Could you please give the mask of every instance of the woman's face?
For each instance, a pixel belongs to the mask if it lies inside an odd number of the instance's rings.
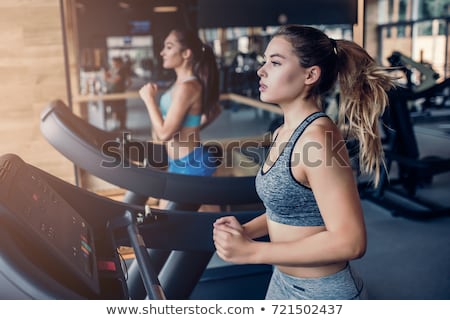
[[[295,99],[304,93],[305,87],[306,69],[300,66],[299,60],[295,53],[291,44],[283,37],[279,36],[273,38],[269,43],[264,54],[265,60],[263,66],[259,69],[257,73],[260,78],[260,84],[259,88],[260,94],[260,99],[265,102],[278,104],[287,103]]]
[[[169,69],[173,69],[181,66],[184,60],[182,54],[184,50],[179,42],[175,32],[171,32],[166,38],[164,42],[164,46],[160,53],[163,60],[163,68]]]

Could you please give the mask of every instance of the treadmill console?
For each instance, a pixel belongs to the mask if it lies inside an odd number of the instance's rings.
[[[35,247],[43,248],[42,252],[47,252],[53,263],[64,271],[65,277],[69,277],[72,282],[81,282],[95,292],[99,293],[99,284],[92,228],[69,203],[36,172],[18,157],[14,155],[5,155],[0,158],[0,218],[20,226],[21,237],[27,240],[27,243],[36,245]],[[27,252],[30,256],[40,253]],[[24,251],[29,247],[25,246]]]

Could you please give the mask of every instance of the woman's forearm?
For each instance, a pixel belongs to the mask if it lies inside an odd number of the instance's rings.
[[[148,98],[150,99],[146,99],[145,104],[147,108],[152,126],[153,132],[159,137],[161,134],[162,129],[164,120],[158,106],[153,98]]]
[[[258,238],[264,236],[268,234],[268,229],[267,225],[266,214],[262,214],[248,222],[243,225],[245,235],[252,239]]]

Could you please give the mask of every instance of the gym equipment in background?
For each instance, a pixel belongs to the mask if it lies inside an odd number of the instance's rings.
[[[371,188],[364,184],[360,187],[362,197],[375,202],[389,210],[394,214],[416,219],[427,219],[450,214],[450,208],[440,206],[417,197],[417,192],[419,188],[432,182],[433,176],[450,171],[450,159],[434,156],[420,157],[419,149],[414,131],[410,113],[408,109],[408,99],[411,95],[407,89],[398,88],[389,92],[389,106],[383,116],[382,128],[384,128],[385,138],[385,144],[386,170],[383,171],[379,185],[375,188]],[[387,177],[395,161],[397,165],[397,174],[393,177]],[[395,193],[395,198],[388,198],[388,192]],[[411,207],[407,207],[407,202],[412,203]]]

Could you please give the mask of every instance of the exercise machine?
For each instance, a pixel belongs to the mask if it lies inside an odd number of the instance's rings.
[[[393,68],[394,67],[400,68],[405,74],[407,82],[407,88],[415,93],[424,91],[432,87],[436,84],[436,80],[439,78],[439,74],[434,71],[430,66],[423,63],[417,62],[398,51],[395,51],[387,58]],[[418,81],[414,81],[413,77],[417,75]],[[419,75],[414,74],[414,71],[418,71]]]
[[[180,204],[208,204],[227,205],[250,204],[260,203],[254,184],[254,177],[250,176],[236,177],[214,177],[192,176],[170,173],[161,170],[167,162],[167,156],[164,151],[163,145],[142,141],[131,141],[126,133],[113,133],[102,130],[91,125],[76,115],[60,100],[51,101],[41,115],[41,131],[46,139],[61,153],[79,167],[98,177],[131,192],[124,201],[138,204],[144,204],[148,197],[167,199]]]
[[[215,249],[211,237],[213,220],[225,213],[170,212],[154,209],[150,212],[144,207],[115,201],[70,184],[27,163],[15,154],[7,154],[0,157],[0,254],[0,299],[132,299],[126,280],[127,272],[126,265],[117,249],[121,246],[133,247],[148,299],[167,299],[165,288],[156,275],[151,258],[146,248],[154,248],[166,250],[182,250],[192,252],[211,252]],[[220,286],[216,281],[206,294],[209,299],[219,299],[223,297]],[[254,288],[249,282],[244,285],[251,291],[267,284],[265,274],[258,279],[250,278],[257,283]],[[244,222],[254,217],[257,212],[242,212],[235,214],[239,221]],[[245,291],[245,287],[238,285],[231,277],[225,280],[235,285],[234,292]],[[180,269],[175,272],[188,276],[185,270]],[[248,296],[252,298],[259,295],[248,291]],[[196,291],[203,289],[197,286]]]
[[[195,211],[202,204],[212,204],[224,207],[244,207],[259,211],[263,208],[255,189],[254,177],[208,177],[192,176],[168,173],[162,170],[168,160],[162,145],[130,140],[125,134],[118,136],[95,127],[73,114],[67,106],[58,100],[50,103],[41,115],[41,131],[50,143],[76,165],[96,176],[127,190],[123,202],[138,205],[144,205],[150,197],[166,199],[171,202],[167,209],[172,211],[187,210]],[[195,255],[191,252],[168,252],[153,250],[151,253],[155,268],[171,299],[185,299],[191,295],[193,284],[199,281],[203,271],[211,260],[212,252],[202,253]],[[135,294],[134,298],[141,298],[145,293],[138,273],[134,271],[136,264],[132,264],[128,284]],[[189,277],[176,272],[183,266],[189,265]],[[187,290],[182,294],[177,287],[181,284]],[[243,273],[248,273],[248,268],[241,267]],[[216,273],[214,277],[209,275],[211,279],[221,277]],[[229,269],[224,266],[224,274]],[[190,283],[183,284],[186,280]]]
[[[450,214],[450,208],[440,206],[418,197],[417,192],[420,187],[431,184],[433,176],[450,171],[450,159],[433,156],[421,157],[414,131],[410,113],[408,109],[408,99],[411,93],[406,89],[398,88],[389,92],[389,106],[382,118],[382,127],[384,131],[386,166],[383,171],[379,185],[375,188],[371,188],[362,183],[361,193],[363,198],[373,201],[391,211],[393,215],[417,219],[428,219]],[[397,172],[394,177],[390,173],[393,163],[397,163]],[[406,203],[412,203],[411,207],[405,207]],[[388,197],[392,193],[395,197]]]
[[[408,101],[408,106],[412,114],[414,122],[423,121],[438,120],[442,119],[442,115],[438,117],[431,114],[431,110],[443,109],[450,106],[450,102],[448,99],[450,95],[450,79],[448,78],[442,81],[438,82],[439,74],[435,72],[429,64],[417,62],[401,53],[395,50],[388,59],[392,67],[399,68],[404,72],[407,80],[405,92],[409,92]],[[412,80],[416,77],[417,81]]]

